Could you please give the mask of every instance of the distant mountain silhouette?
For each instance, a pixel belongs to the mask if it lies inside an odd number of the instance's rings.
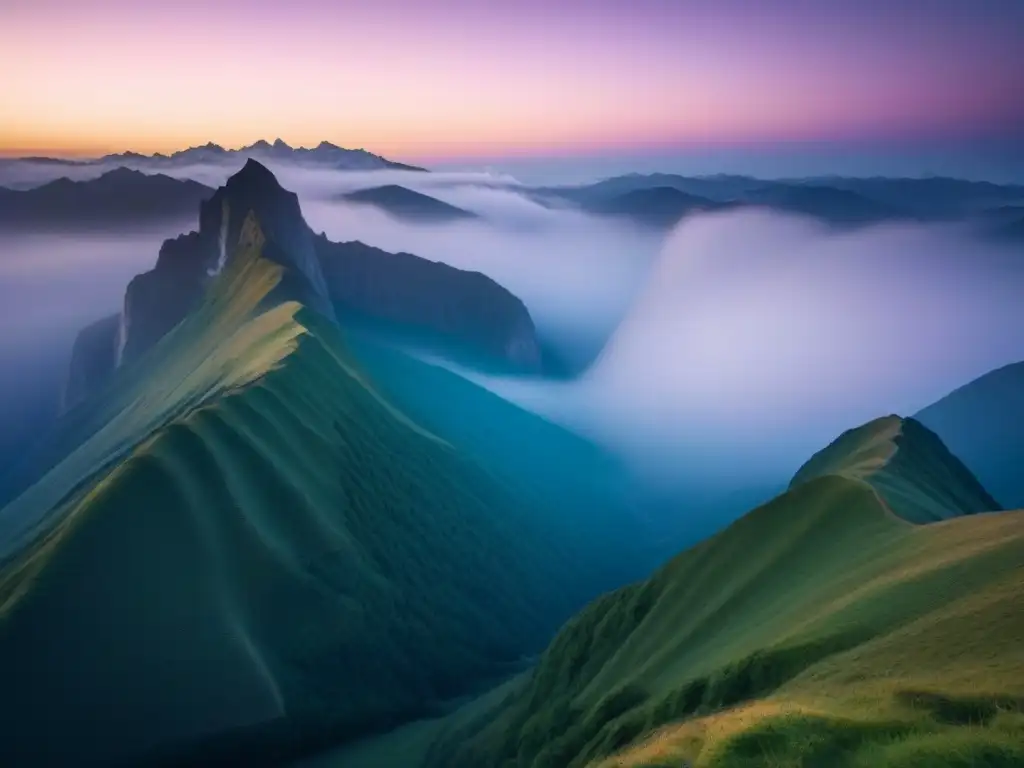
[[[886,203],[882,203],[850,190],[819,185],[789,184],[772,183],[749,192],[736,202],[742,205],[759,205],[786,212],[807,215],[835,223],[863,223],[913,217],[911,212]]]
[[[416,191],[397,185],[385,185],[342,194],[338,198],[346,201],[374,206],[397,218],[419,222],[446,222],[478,218],[476,214]]]
[[[997,369],[966,384],[916,414],[915,418],[939,435],[952,452],[963,461],[1002,505],[1008,508],[1024,508],[1024,431],[1020,428],[1024,421],[1024,361]]]
[[[167,155],[158,153],[149,156],[131,152],[110,155],[100,158],[99,162],[129,162],[162,165],[182,165],[199,163],[222,162],[236,158],[249,157],[264,161],[273,160],[330,168],[338,170],[378,170],[382,169],[426,171],[422,168],[392,161],[362,149],[345,149],[324,140],[314,148],[292,147],[278,138],[272,143],[262,140],[236,150],[228,149],[213,143],[187,149]]]
[[[584,205],[587,211],[604,215],[617,216],[627,218],[642,224],[657,227],[671,227],[692,211],[713,209],[721,205],[709,199],[691,194],[670,186],[661,186],[649,188],[636,189],[611,197],[590,202]]]
[[[956,218],[973,214],[994,207],[1024,201],[1024,185],[1003,185],[941,177],[917,178],[893,178],[881,177],[859,178],[837,178],[814,179],[812,184],[850,191],[882,204],[896,207],[923,218]]]
[[[569,202],[591,212],[614,215],[623,204],[614,202],[626,195],[647,194],[648,214],[653,222],[659,221],[659,207],[667,198],[664,193],[651,191],[669,189],[731,207],[754,205],[780,211],[811,216],[834,225],[854,225],[893,220],[945,220],[969,218],[996,209],[1024,203],[1024,186],[995,184],[937,177],[916,179],[831,177],[825,178],[767,180],[731,175],[688,177],[680,175],[656,173],[618,176],[587,185],[534,188],[530,194],[542,203]],[[639,215],[643,215],[643,196],[633,199]],[[1006,233],[1012,236],[1016,230],[1014,221],[1009,223]],[[670,224],[676,223],[667,214],[663,220]]]
[[[985,211],[978,219],[982,234],[1002,240],[1018,241],[1024,239],[1024,204],[999,206]]]
[[[118,168],[89,181],[73,181],[67,178],[61,178],[36,188],[25,190],[0,189],[0,227],[21,229],[102,228],[118,227],[176,218],[193,213],[200,202],[212,196],[214,190],[191,180],[182,180],[163,175],[150,175],[124,168]]]

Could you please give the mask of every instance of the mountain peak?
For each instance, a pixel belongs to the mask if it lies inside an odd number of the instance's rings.
[[[143,172],[123,166],[120,166],[102,174],[98,179],[116,180],[138,179],[147,176]]]
[[[292,148],[285,142],[279,138],[274,140],[272,145],[274,149],[285,150],[291,150]]]
[[[243,168],[227,179],[226,186],[230,188],[242,185],[253,188],[268,187],[277,190],[283,189],[273,173],[263,164],[252,158],[248,158]]]
[[[265,257],[288,268],[292,273],[282,282],[291,296],[328,318],[334,318],[320,266],[316,258],[309,228],[302,215],[297,195],[281,186],[273,172],[257,160],[249,158],[241,170],[236,173],[200,207],[200,234],[205,243],[215,243],[219,256],[214,272],[220,271],[236,248],[242,236],[243,223],[251,213],[255,215],[266,239]]]

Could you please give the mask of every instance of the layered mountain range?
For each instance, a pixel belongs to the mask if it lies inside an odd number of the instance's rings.
[[[812,217],[838,227],[852,227],[888,221],[919,221],[974,220],[984,232],[999,236],[1013,237],[1021,215],[1012,213],[1024,202],[1024,186],[997,184],[939,177],[914,179],[833,177],[770,180],[728,175],[696,177],[658,173],[622,175],[586,185],[539,188],[530,191],[534,198],[547,204],[572,204],[594,214],[617,217],[655,228],[669,228],[693,211],[730,210],[739,207],[758,207]]]
[[[122,165],[177,166],[213,163],[221,163],[238,158],[252,158],[266,161],[275,160],[338,170],[372,170],[389,169],[423,171],[423,168],[392,161],[363,149],[346,149],[324,140],[312,148],[292,147],[279,138],[271,142],[260,140],[237,149],[229,149],[212,142],[167,154],[157,153],[148,155],[129,151],[87,160],[71,160],[41,157],[21,158],[25,161],[53,165],[81,166],[98,165]]]
[[[188,179],[183,180],[160,174],[148,174],[120,167],[89,181],[73,181],[65,177],[28,190],[0,189],[0,229],[49,232],[67,230],[78,231],[92,229],[113,230],[144,226],[160,221],[180,219],[193,215],[199,204],[213,195],[213,189]]]

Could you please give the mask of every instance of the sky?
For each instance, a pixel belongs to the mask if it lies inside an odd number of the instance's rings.
[[[169,151],[213,141],[233,148],[263,138],[310,146],[324,140],[405,160],[450,164],[469,159],[525,161],[554,157],[664,157],[781,146],[866,146],[877,155],[894,146],[926,143],[939,157],[947,143],[979,150],[1013,139],[1024,124],[1024,1],[1008,0],[551,0],[292,0],[288,3],[240,0],[186,0],[165,4],[128,0],[0,0],[0,153],[9,154],[92,155],[115,151]]]

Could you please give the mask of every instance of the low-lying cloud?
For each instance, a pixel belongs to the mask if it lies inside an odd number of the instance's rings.
[[[841,233],[804,218],[750,210],[691,216],[667,237],[576,211],[539,205],[513,177],[485,173],[341,172],[270,163],[282,184],[298,193],[307,222],[336,241],[358,240],[389,251],[403,251],[489,275],[525,301],[545,342],[584,373],[571,382],[492,378],[464,373],[504,396],[613,448],[653,478],[666,482],[695,476],[724,484],[784,477],[843,430],[890,411],[908,415],[979,374],[1024,357],[1024,273],[1020,251],[979,240],[959,226],[885,225]],[[0,287],[8,316],[24,318],[18,336],[46,326],[64,328],[66,338],[83,325],[118,309],[126,281],[153,264],[161,239],[197,226],[194,220],[142,238],[35,240],[1,244]],[[373,207],[337,199],[348,191],[387,184],[406,186],[478,214],[477,219],[427,225],[397,219]],[[159,171],[217,186],[241,166],[241,157],[227,162]],[[29,166],[36,183],[61,174],[84,179],[110,169],[96,166]]]
[[[845,429],[893,411],[908,416],[958,386],[995,367],[1024,358],[1024,266],[1015,250],[973,240],[960,228],[887,225],[840,234],[805,219],[756,210],[695,216],[682,223],[667,241],[643,289],[595,362],[577,381],[552,385],[528,381],[477,378],[495,391],[621,451],[639,467],[668,481],[689,474],[725,484],[740,473],[783,476]]]

